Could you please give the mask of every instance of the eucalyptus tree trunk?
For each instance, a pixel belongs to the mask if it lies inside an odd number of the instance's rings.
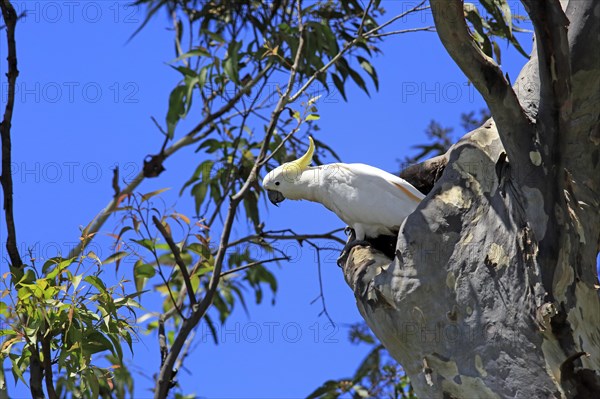
[[[346,280],[355,293],[358,308],[372,330],[405,369],[419,398],[573,398],[600,397],[600,300],[596,261],[600,243],[600,2],[577,0],[562,5],[557,1],[523,1],[535,29],[536,47],[513,87],[497,65],[474,46],[463,17],[461,1],[430,0],[437,31],[448,52],[485,99],[494,118],[465,136],[446,154],[447,166],[417,210],[407,218],[398,236],[396,258],[392,261],[368,247],[355,247],[343,269]]]

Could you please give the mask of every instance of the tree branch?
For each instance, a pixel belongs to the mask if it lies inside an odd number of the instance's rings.
[[[569,22],[562,8],[559,0],[550,0],[543,2],[523,0],[527,12],[534,26],[538,56],[540,60],[541,90],[541,98],[550,97],[554,102],[556,109],[561,109],[570,98],[571,75],[570,70],[570,56],[568,40],[568,30]]]
[[[556,164],[557,158],[564,149],[557,146],[559,132],[567,134],[569,126],[568,120],[572,110],[571,87],[571,62],[568,38],[568,30],[569,22],[562,8],[559,0],[535,1],[523,0],[523,3],[534,26],[540,78],[540,100],[538,122],[543,125],[537,129],[544,131],[543,137],[549,146],[551,152],[546,155],[548,165]],[[551,121],[551,126],[547,123]]]
[[[522,165],[529,163],[529,150],[532,146],[534,130],[531,122],[522,108],[518,99],[509,82],[493,59],[484,54],[474,41],[471,35],[464,16],[462,0],[445,1],[441,0],[431,0],[430,3],[437,32],[444,46],[452,58],[484,98],[492,114],[498,128],[501,138],[510,160]]]
[[[29,369],[30,375],[29,383],[30,389],[31,394],[33,399],[46,399],[43,390],[43,366],[39,358],[39,350],[37,345],[31,342],[30,341],[29,345],[31,353],[31,357]]]
[[[405,29],[387,32],[377,34],[373,34],[368,37],[372,38],[380,38],[395,35],[417,32],[435,32],[435,26],[425,26],[427,27],[422,27]]]
[[[7,237],[6,246],[12,266],[18,268],[22,267],[23,263],[18,250],[14,217],[13,202],[13,193],[11,139],[11,128],[15,97],[16,81],[19,74],[17,66],[17,58],[15,33],[18,17],[14,8],[9,0],[0,0],[0,6],[5,24],[8,54],[7,58],[8,70],[6,74],[8,81],[8,92],[7,101],[2,122],[0,124],[0,136],[2,144],[2,167],[0,181],[3,190],[4,200],[4,208],[7,232]]]
[[[43,361],[43,365],[45,381],[46,388],[48,395],[49,399],[58,399],[58,396],[54,388],[51,355],[51,351],[50,344],[51,336],[49,335],[46,337],[40,337],[41,339],[42,353],[44,358]]]
[[[283,240],[295,240],[300,242],[305,240],[320,239],[329,239],[337,242],[345,246],[345,241],[333,235],[343,231],[343,227],[326,233],[318,234],[299,234],[290,229],[283,231],[269,231],[259,234],[251,235],[232,242],[228,244],[228,248],[247,242],[251,241],[264,239]],[[290,233],[288,234],[282,234],[284,233]]]
[[[192,286],[189,274],[185,263],[181,257],[180,251],[170,235],[165,228],[159,219],[155,216],[153,216],[153,221],[155,225],[169,246],[174,256],[176,264],[179,266],[185,286],[187,290],[189,299],[192,306],[196,303],[196,298]]]
[[[407,181],[424,194],[428,194],[430,192],[437,181],[441,176],[448,162],[448,153],[440,155],[417,164],[409,166],[400,172],[399,176]]]
[[[258,261],[248,263],[242,266],[225,271],[220,274],[220,278],[221,277],[241,271],[245,270],[249,268],[267,263],[279,261],[284,260],[290,260],[290,258],[288,257],[276,257],[276,258]]]

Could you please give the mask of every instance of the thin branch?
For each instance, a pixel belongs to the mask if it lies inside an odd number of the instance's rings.
[[[261,166],[265,165],[271,159],[275,156],[275,155],[285,144],[294,134],[298,132],[301,126],[301,122],[298,122],[298,125],[289,133],[283,138],[281,142],[266,158],[261,161]]]
[[[158,336],[160,352],[161,367],[163,366],[167,356],[168,350],[165,329],[165,318],[161,315],[158,320]]]
[[[496,62],[485,54],[475,42],[469,30],[464,15],[462,0],[431,0],[430,2],[437,33],[449,54],[467,77],[473,84],[485,100],[493,116],[509,158],[519,165],[527,164],[533,136],[533,125],[522,108],[516,95],[509,82]]]
[[[175,370],[178,370],[182,368],[183,364],[189,353],[190,349],[195,337],[197,330],[197,326],[189,335],[184,347],[181,352],[181,354],[176,363],[174,367]]]
[[[402,13],[395,16],[386,22],[374,28],[366,33],[365,36],[370,36],[374,34],[380,30],[388,26],[398,20],[407,16],[412,13],[428,9],[431,7],[422,5],[427,1],[424,0],[412,8]]]
[[[369,12],[374,0],[369,0],[369,2],[367,6],[364,11],[359,28],[357,32],[357,36],[361,36],[363,32],[364,26]]]
[[[285,260],[289,260],[291,259],[287,256],[283,257],[279,257],[271,259],[264,260],[252,262],[246,264],[242,266],[225,271],[220,274],[220,277],[223,277],[227,275],[231,274],[248,269],[249,268],[268,263]]]
[[[425,26],[427,27],[412,28],[406,29],[387,32],[376,34],[371,35],[370,38],[378,38],[408,33],[424,31],[427,32],[435,32],[435,26]]]
[[[167,243],[173,254],[175,259],[176,264],[179,266],[188,294],[191,306],[192,305],[196,304],[196,300],[187,268],[183,260],[179,249],[173,240],[171,236],[166,230],[162,223],[157,217],[153,215],[152,220],[155,225]]]
[[[269,231],[259,234],[251,235],[232,242],[228,244],[228,248],[230,248],[243,243],[258,240],[270,239],[277,240],[286,240],[305,241],[316,239],[330,239],[344,245],[345,241],[335,236],[334,234],[341,232],[345,229],[339,228],[326,233],[316,234],[296,234],[293,230],[277,231]],[[281,233],[289,233],[288,235]]]
[[[319,288],[320,294],[312,303],[319,299],[321,300],[322,310],[319,315],[320,316],[324,314],[332,325],[336,325],[335,324],[329,313],[327,309],[325,298],[322,278],[321,259],[320,254],[321,248],[311,243],[308,243],[315,248],[316,252],[317,259],[318,275]]]
[[[17,63],[17,55],[15,33],[18,17],[14,8],[9,0],[0,0],[0,6],[6,29],[8,56],[7,55],[8,71],[6,74],[8,81],[8,94],[3,119],[0,125],[0,136],[2,144],[2,169],[0,178],[0,182],[2,186],[4,198],[4,208],[7,232],[7,237],[6,246],[12,266],[18,268],[22,267],[23,262],[18,250],[13,205],[12,155],[11,132],[12,120],[15,98],[16,81],[19,74]]]
[[[177,13],[174,8],[171,13],[171,16],[173,21],[175,36],[175,42],[177,58],[184,54],[181,44],[180,38],[181,34],[181,29],[179,25],[177,15]],[[181,60],[186,67],[190,67],[189,66],[188,60],[184,58],[184,59]]]

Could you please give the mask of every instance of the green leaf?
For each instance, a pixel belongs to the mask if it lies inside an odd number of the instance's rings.
[[[347,98],[345,93],[344,84],[342,80],[338,75],[334,74],[331,75],[334,84],[337,89],[342,96],[345,102],[348,102]]]
[[[116,356],[117,355],[112,344],[103,334],[98,331],[92,330],[86,337],[82,343],[82,349],[86,355],[90,355],[107,350],[108,350]]]
[[[357,56],[358,61],[360,62],[360,66],[368,73],[372,80],[377,91],[379,90],[379,82],[377,72],[369,61],[363,57],[359,56]]]
[[[224,71],[231,81],[232,80],[236,85],[240,85],[239,74],[239,51],[242,45],[242,42],[231,41],[228,47],[227,56],[223,62],[223,67]]]
[[[99,395],[100,390],[100,386],[98,380],[98,379],[93,370],[93,369],[89,368],[85,373],[87,376],[86,380],[88,385],[91,389],[91,397],[96,399]]]
[[[206,323],[208,327],[212,337],[215,345],[218,345],[219,342],[218,339],[217,331],[211,317],[207,314],[203,318]]]
[[[54,279],[55,277],[69,266],[72,264],[75,259],[76,258],[70,258],[72,259],[67,259],[60,261],[57,265],[52,271],[47,274],[46,278],[50,279]]]
[[[199,243],[190,243],[186,248],[187,250],[195,253],[204,257],[206,257],[208,249],[207,250],[206,246]]]
[[[125,251],[120,251],[111,255],[102,262],[104,264],[109,264],[114,262],[118,262],[121,259],[129,255],[129,253]]]
[[[4,317],[8,317],[9,313],[9,308],[7,304],[3,302],[0,302],[0,315],[2,315]],[[0,333],[4,331],[5,330],[0,330]]]
[[[94,260],[101,266],[102,264],[101,260],[99,258],[93,251],[89,251],[86,256]],[[125,227],[129,227],[129,229],[131,229],[130,225]]]
[[[84,279],[85,282],[87,282],[96,288],[101,292],[103,293],[107,291],[105,285],[102,280],[98,277],[93,275],[89,275],[91,276],[86,276]]]
[[[154,266],[153,266],[149,264],[145,264],[143,263],[138,265],[136,261],[136,264],[134,268],[134,276],[137,278],[153,278],[156,273]]]
[[[254,191],[249,191],[247,195],[244,198],[244,206],[247,217],[253,222],[254,226],[258,226],[260,224],[260,220],[258,208],[258,194]]]
[[[11,356],[10,356],[12,368],[12,371],[15,382],[15,385],[19,380],[21,381],[27,386],[28,386],[18,365],[15,357]]]
[[[318,120],[320,119],[320,115],[316,114],[309,114],[305,119],[305,121],[311,121]]]
[[[8,329],[1,329],[0,332],[0,336],[16,336],[17,334],[14,330]]]
[[[166,118],[167,126],[167,134],[169,138],[174,138],[174,131],[177,124],[180,119],[185,116],[185,105],[184,98],[187,92],[187,88],[184,86],[176,86],[172,91],[169,98],[169,106]]]
[[[208,185],[206,181],[201,181],[193,187],[191,192],[194,197],[195,203],[195,210],[197,215],[201,214],[200,213],[200,209],[208,191]]]
[[[496,61],[500,66],[501,64],[501,51],[496,41],[492,41],[492,45],[494,54],[496,59]]]
[[[188,58],[195,57],[210,57],[210,53],[209,52],[206,48],[202,47],[197,47],[183,54],[171,62],[175,62],[183,60]]]
[[[341,394],[337,392],[340,385],[339,381],[328,380],[320,387],[315,390],[315,391],[308,395],[306,399],[316,399],[325,397],[330,398],[336,398]],[[329,396],[323,396],[327,394]]]

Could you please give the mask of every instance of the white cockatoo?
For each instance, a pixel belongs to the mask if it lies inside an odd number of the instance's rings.
[[[305,155],[297,160],[283,164],[268,173],[262,183],[271,202],[276,205],[285,199],[300,200],[307,200],[320,203],[333,212],[355,232],[354,241],[347,244],[344,254],[355,245],[380,236],[397,236],[401,224],[408,215],[413,212],[424,197],[416,188],[401,178],[369,165],[359,164],[334,163],[313,167],[309,167],[315,149],[313,139],[309,136],[309,147]]]

